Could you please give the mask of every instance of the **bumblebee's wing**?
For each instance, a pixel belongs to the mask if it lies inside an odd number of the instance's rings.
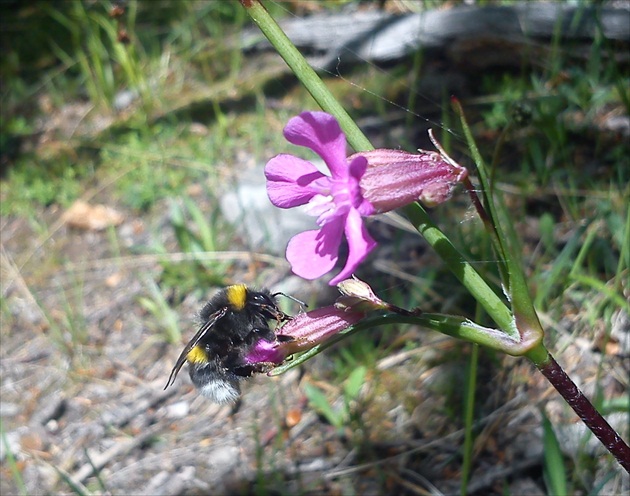
[[[218,310],[209,316],[208,320],[204,323],[192,339],[186,346],[180,355],[174,367],[164,388],[165,391],[171,384],[173,384],[179,371],[185,362],[187,357],[190,352],[199,342],[212,328],[216,323],[220,319],[224,316],[228,309],[227,307],[223,307]]]

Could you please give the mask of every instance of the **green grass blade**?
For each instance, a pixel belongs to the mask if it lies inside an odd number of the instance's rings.
[[[58,467],[53,466],[54,469],[61,478],[70,488],[72,492],[78,496],[91,496],[91,493],[87,491],[87,490],[83,485],[78,483],[74,481],[70,475],[65,471]]]
[[[621,309],[625,309],[626,312],[630,311],[630,304],[626,298],[612,287],[605,283],[595,277],[582,275],[573,275],[570,279],[599,292]]]
[[[520,333],[539,334],[542,338],[543,332],[530,295],[523,269],[521,244],[515,230],[509,211],[499,195],[492,195],[493,188],[490,182],[490,175],[477,147],[459,102],[455,102],[455,109],[459,116],[466,139],[478,172],[487,213],[492,223],[492,228],[489,232],[499,259],[499,267],[505,287],[509,296],[513,313],[516,318]]]
[[[335,412],[322,391],[318,388],[310,384],[305,384],[304,388],[304,392],[313,408],[326,418],[332,426],[339,428],[343,425],[343,418]]]
[[[199,239],[201,246],[204,251],[216,251],[215,234],[211,224],[211,220],[207,219],[206,215],[201,211],[194,201],[187,197],[184,197],[184,203],[194,223],[197,227]]]
[[[479,345],[473,345],[471,353],[468,375],[468,381],[466,385],[466,391],[464,409],[464,426],[465,432],[463,450],[463,457],[460,493],[463,496],[467,495],[467,487],[471,472],[473,457],[473,440],[474,410],[475,402],[477,377],[478,373]]]
[[[3,423],[0,417],[0,434],[5,450],[7,464],[12,477],[17,487],[19,494],[22,496],[28,495],[29,493],[22,477],[22,474],[17,465],[15,457],[12,451],[5,432]]]
[[[567,243],[553,263],[550,270],[546,275],[545,279],[539,284],[535,297],[535,303],[537,307],[544,307],[546,302],[550,296],[551,291],[556,287],[560,286],[564,286],[562,278],[566,276],[575,259],[576,252],[579,248],[580,241],[585,228],[583,227],[576,231],[572,237]]]
[[[544,476],[546,482],[548,495],[565,495],[569,494],[568,490],[564,460],[560,446],[550,421],[542,411],[543,421]]]
[[[348,377],[344,386],[344,391],[347,399],[355,399],[358,395],[362,386],[363,386],[367,372],[367,368],[364,366],[360,366],[355,368]]]
[[[97,480],[103,494],[109,494],[110,492],[107,488],[103,479],[101,475],[101,471],[99,469],[94,463],[92,459],[89,454],[88,450],[84,448],[84,454],[90,465],[92,467],[93,473]]]

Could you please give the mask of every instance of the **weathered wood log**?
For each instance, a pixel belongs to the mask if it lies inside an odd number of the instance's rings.
[[[525,2],[512,6],[464,6],[406,14],[396,14],[377,10],[353,11],[349,9],[334,13],[327,12],[306,17],[286,19],[280,22],[288,37],[301,49],[310,55],[310,63],[324,69],[333,69],[337,64],[363,60],[375,62],[386,62],[396,60],[421,48],[444,50],[453,44],[468,41],[474,43],[480,40],[502,40],[511,45],[552,39],[555,35],[567,40],[593,40],[599,30],[606,39],[624,42],[630,41],[630,9],[617,7],[585,6],[570,5],[560,2]],[[250,29],[244,35],[243,42],[246,47],[261,49],[271,48],[269,44],[260,38],[260,33]]]

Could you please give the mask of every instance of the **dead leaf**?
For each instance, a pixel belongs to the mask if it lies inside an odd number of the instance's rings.
[[[96,231],[103,230],[111,226],[117,226],[123,222],[124,216],[113,208],[103,205],[91,205],[81,200],[78,200],[63,214],[62,219],[64,223],[73,228]]]
[[[105,279],[105,283],[107,287],[112,288],[113,288],[119,285],[122,280],[123,276],[124,275],[120,272],[116,272]]]
[[[300,410],[296,408],[289,410],[286,416],[285,421],[288,428],[292,428],[300,422],[302,415],[302,414],[301,410]]]

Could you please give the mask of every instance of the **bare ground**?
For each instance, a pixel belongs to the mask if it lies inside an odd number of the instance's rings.
[[[391,354],[370,371],[355,410],[357,417],[340,432],[311,410],[301,388],[306,380],[341,398],[340,384],[324,382],[331,359],[325,355],[279,378],[257,377],[246,386],[242,399],[236,406],[217,406],[198,396],[184,373],[170,390],[162,390],[180,347],[166,344],[155,329],[155,319],[138,304],[138,297],[147,294],[147,280],[158,278],[161,269],[156,259],[139,256],[114,256],[106,231],[77,230],[59,222],[62,212],[49,208],[39,220],[49,227],[39,235],[22,219],[2,219],[2,281],[3,285],[1,410],[4,431],[1,493],[9,495],[17,490],[7,457],[12,452],[29,494],[72,493],[71,484],[101,494],[419,494],[432,485],[446,495],[459,492],[463,438],[460,413],[448,408],[465,378],[468,346],[418,329],[405,329],[400,341],[416,341],[416,350],[393,346]],[[628,483],[617,466],[592,439],[588,441],[579,422],[532,367],[517,359],[486,359],[480,373],[479,417],[470,494],[534,494],[543,493],[542,471],[541,410],[550,417],[569,456],[586,442],[595,469],[581,473],[597,474],[598,483],[607,480],[602,494],[619,494]],[[613,341],[603,357],[597,340],[603,330],[603,322],[587,330],[578,309],[567,309],[566,321],[554,325],[568,333],[552,347],[560,362],[589,395],[598,379],[607,398],[620,397],[627,372],[627,358]],[[147,247],[164,219],[128,215],[115,230],[127,247]],[[286,268],[235,262],[233,279],[253,283],[252,274],[264,274],[262,280],[280,282],[287,277]],[[192,335],[194,314],[202,301],[186,298],[176,309],[186,337]],[[609,418],[627,436],[627,416]],[[620,332],[628,332],[628,321],[619,321]],[[569,339],[578,330],[581,338]],[[585,480],[587,488],[597,481]]]

